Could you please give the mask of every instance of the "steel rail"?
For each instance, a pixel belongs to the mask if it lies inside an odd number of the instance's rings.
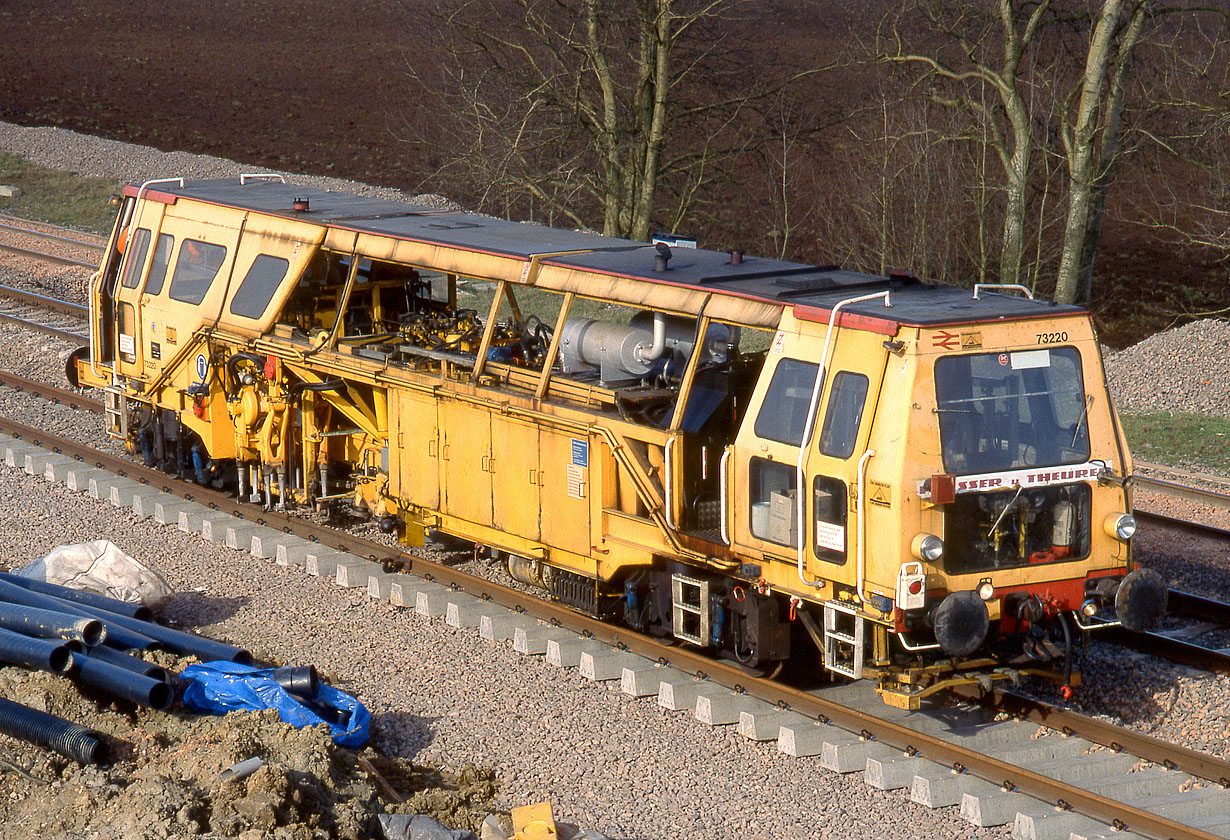
[[[217,492],[176,480],[158,471],[1,417],[0,429],[17,437],[222,511],[400,568],[571,630],[739,691],[902,750],[1053,804],[1150,837],[1180,840],[1214,840],[1215,835],[1159,816],[1142,809],[947,742],[942,739],[802,690],[750,675],[733,665],[685,648],[667,646],[657,639],[595,620],[567,608],[432,561],[327,528],[284,513],[268,511]],[[1149,747],[1148,759],[1230,786],[1230,763],[1126,730],[1114,729],[1102,738],[1113,748],[1129,751],[1139,743]],[[1096,732],[1096,723],[1082,718],[1082,726]],[[1064,723],[1065,732],[1076,728]]]
[[[962,686],[951,691],[958,698],[984,703],[1013,716],[1105,746],[1115,752],[1124,752],[1213,782],[1230,790],[1230,762],[1201,752],[1167,742],[1139,731],[1119,727],[1107,721],[1087,716],[1004,690],[985,692],[978,686]]]
[[[106,237],[76,229],[47,222],[29,220],[7,213],[0,213],[0,220],[15,221],[20,225],[10,225],[4,221],[0,221],[0,227],[45,238],[58,238],[73,244],[78,244],[90,249],[101,250],[105,248]],[[21,225],[37,224],[44,228],[47,228],[74,236],[61,236],[43,231],[32,231]],[[93,241],[78,239],[79,236],[93,237]]]
[[[1150,521],[1184,530],[1198,532],[1222,539],[1230,539],[1230,530],[1213,525],[1178,518],[1145,510],[1134,508],[1132,513],[1139,521]]]
[[[90,242],[57,234],[27,228],[17,225],[13,225],[0,222],[0,231],[9,232],[75,246],[101,252],[105,246],[96,242]],[[56,228],[60,230],[70,230],[65,228]]]
[[[92,270],[98,267],[95,264],[58,256],[0,243],[0,250],[24,257],[40,261]]]
[[[1230,624],[1230,604],[1210,598],[1171,588],[1168,593],[1168,611],[1172,614],[1181,615],[1206,621],[1224,624]]]
[[[86,319],[89,313],[88,307],[60,299],[36,293],[7,286],[0,285],[0,297],[8,299],[16,303],[32,306],[62,314],[70,315]]]
[[[0,321],[13,324],[24,328],[56,337],[67,341],[80,343],[87,341],[87,337],[80,334],[50,326],[37,321],[33,321],[4,313],[0,313]]]
[[[1155,632],[1134,632],[1118,626],[1099,631],[1098,639],[1123,646],[1203,671],[1230,676],[1230,653],[1218,649],[1208,648]]]
[[[88,411],[98,414],[105,412],[103,402],[81,394],[45,384],[0,370],[0,384],[20,392],[28,392],[56,404],[63,404],[75,409]]]
[[[1135,486],[1141,489],[1157,492],[1171,497],[1201,504],[1209,505],[1221,511],[1230,511],[1230,494],[1217,491],[1189,486],[1166,480],[1148,477],[1133,473],[1132,480]]]

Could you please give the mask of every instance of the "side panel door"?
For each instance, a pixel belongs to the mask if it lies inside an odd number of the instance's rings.
[[[492,427],[490,469],[493,498],[493,527],[503,531],[537,541],[540,535],[540,513],[539,430],[537,425],[497,415]]]
[[[591,554],[591,503],[594,493],[591,483],[591,448],[588,440],[542,428],[540,435],[540,451],[539,480],[541,484],[541,529],[543,541],[566,551],[587,556]]]
[[[443,491],[442,508],[445,513],[485,526],[492,523],[491,426],[490,415],[488,411],[453,400],[444,399],[438,405],[440,436],[440,454]]]
[[[390,438],[391,446],[390,487],[392,494],[404,502],[437,511],[440,503],[440,443],[437,419],[437,405],[435,397],[414,391],[390,389]]]

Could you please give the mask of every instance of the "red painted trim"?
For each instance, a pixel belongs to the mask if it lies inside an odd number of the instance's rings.
[[[883,318],[843,311],[838,313],[837,327],[860,329],[870,332],[886,335],[895,335],[903,324],[893,319]],[[795,317],[805,321],[828,324],[831,316],[832,309],[806,305],[796,304],[793,308]]]
[[[180,197],[172,193],[165,192],[155,189],[148,189],[141,195],[139,186],[125,185],[123,189],[123,196],[128,197],[136,198],[140,193],[142,200],[150,200],[169,205],[174,205]]]

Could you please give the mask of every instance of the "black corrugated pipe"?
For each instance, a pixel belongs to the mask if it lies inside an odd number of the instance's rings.
[[[134,673],[170,684],[172,680],[171,674],[165,669],[154,664],[104,645],[88,650],[89,658],[95,659]],[[77,657],[79,663],[81,657]]]
[[[21,635],[10,630],[0,629],[0,661],[58,674],[66,674],[74,664],[74,654],[62,640],[57,642]]]
[[[87,655],[76,658],[77,664],[76,678],[81,682],[137,704],[158,710],[166,710],[171,704],[174,693],[168,683],[132,672]]]
[[[0,578],[0,601],[94,618],[102,619],[107,628],[107,637],[106,644],[116,647],[144,650],[150,650],[158,647],[159,643],[148,635],[114,624],[110,619],[132,620],[115,614],[100,611],[96,614],[90,613],[85,605],[71,602],[23,588]],[[141,622],[137,623],[152,627],[158,626]]]
[[[0,573],[0,579],[34,592],[59,598],[125,616],[148,621],[153,619],[153,611],[148,606],[118,600],[92,592],[75,589],[39,580],[30,579],[8,573]]]
[[[20,606],[0,601],[0,627],[25,635],[46,639],[76,639],[91,647],[101,644],[106,638],[106,627],[100,619],[85,617],[70,613],[55,611],[24,605]]]
[[[100,734],[85,727],[5,699],[0,698],[0,731],[7,735],[50,749],[61,755],[84,764],[96,764],[103,760],[105,751]]]

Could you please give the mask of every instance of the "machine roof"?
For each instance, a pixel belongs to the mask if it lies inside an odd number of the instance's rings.
[[[747,255],[737,264],[727,252],[679,247],[671,248],[666,270],[657,268],[658,246],[643,242],[505,220],[479,214],[446,210],[374,197],[317,189],[250,178],[155,184],[144,194],[151,199],[169,201],[181,197],[325,226],[527,260],[537,255],[543,265],[728,294],[796,308],[796,314],[805,317],[809,309],[826,312],[843,299],[890,290],[891,308],[878,299],[846,306],[843,312],[913,326],[1049,317],[1085,312],[1084,308],[983,291],[976,300],[969,289],[923,282],[906,273],[887,277]],[[295,199],[307,199],[307,210],[293,210]],[[137,189],[130,186],[125,193],[135,196]]]

